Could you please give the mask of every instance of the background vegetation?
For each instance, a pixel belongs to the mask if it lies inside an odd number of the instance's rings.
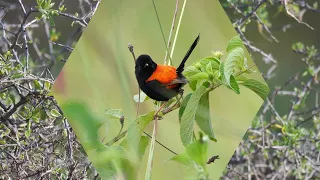
[[[277,1],[273,0],[249,1],[244,0],[238,1],[230,0],[226,1],[220,1],[240,35],[245,42],[259,68],[262,72],[271,89],[268,99],[260,110],[229,163],[222,179],[320,179],[319,166],[319,109],[318,100],[319,86],[318,82],[319,64],[319,25],[316,21],[320,16],[318,1],[290,0]]]
[[[91,134],[94,139],[108,143],[118,134],[121,127],[119,120],[111,119],[105,114],[106,110],[121,109],[124,116],[124,131],[128,128],[136,117],[136,103],[132,97],[139,92],[134,74],[134,62],[131,54],[128,49],[128,43],[132,43],[137,56],[143,53],[149,53],[157,63],[163,63],[166,52],[165,44],[168,40],[171,28],[172,21],[176,6],[176,1],[154,1],[158,13],[156,13],[153,1],[147,0],[141,0],[137,2],[127,1],[106,1],[102,2],[90,25],[77,44],[67,63],[64,67],[65,93],[54,93],[60,105],[68,103],[68,101],[84,103],[87,111],[92,113],[97,121],[95,129],[99,128],[97,134]],[[239,95],[222,85],[210,93],[210,112],[213,128],[217,141],[208,143],[208,158],[219,154],[220,160],[207,166],[210,177],[214,179],[219,178],[248,126],[251,122],[263,101],[259,96],[245,87],[241,87]],[[205,4],[187,0],[172,59],[172,65],[177,66],[196,36],[200,33],[200,41],[187,63],[187,67],[205,57],[213,56],[212,51],[222,51],[223,55],[221,59],[225,61],[228,55],[226,47],[229,41],[237,35],[218,1],[204,1]],[[180,131],[179,114],[177,110],[164,115],[164,119],[158,122],[158,126],[156,139],[172,151],[170,151],[159,144],[155,142],[152,171],[152,179],[179,179],[184,176],[193,179],[197,172],[185,166],[170,160],[174,155],[183,153],[186,149],[181,141]],[[137,179],[143,179],[146,175],[146,168],[149,162],[150,146],[148,146],[142,159]],[[65,114],[77,135],[86,133],[85,125],[75,126],[77,118],[70,118],[74,113],[65,110]],[[154,110],[154,102],[149,100],[140,104],[139,114],[143,115]],[[88,146],[87,148],[92,150],[93,154],[88,154],[90,159],[94,159],[100,164],[102,156],[106,155],[103,148],[99,157],[94,155],[94,149],[102,146]],[[179,1],[176,20],[177,24],[185,1]],[[152,136],[154,122],[150,122],[145,128],[145,132]],[[250,78],[262,81],[262,76],[257,72],[249,75]],[[189,87],[185,86],[185,96],[194,91]],[[159,25],[157,14],[160,20],[165,39],[164,41]],[[248,66],[253,64],[246,51],[244,56],[248,58]],[[198,15],[194,16],[194,9],[198,9]],[[88,140],[89,136],[83,135],[83,140]],[[123,139],[113,144],[119,146]],[[116,168],[120,169],[123,167],[121,162]],[[195,128],[197,137],[199,128]],[[239,124],[234,124],[235,118]],[[103,172],[102,176],[109,175]],[[175,36],[173,32],[172,43]],[[167,11],[170,6],[172,11]],[[174,26],[178,30],[178,25]]]
[[[0,169],[1,179],[98,179],[99,176],[88,160],[87,156],[68,123],[63,114],[55,99],[74,98],[85,95],[82,99],[95,98],[96,94],[89,91],[71,76],[74,72],[78,80],[86,69],[81,67],[89,64],[83,64],[75,69],[70,68],[82,58],[75,56],[72,65],[59,76],[56,86],[54,99],[50,90],[54,80],[98,6],[100,2],[87,0],[55,2],[53,8],[38,1],[14,1],[0,1],[0,36],[0,63],[1,69],[0,80],[0,121]],[[319,16],[317,2],[298,0],[284,1],[272,0],[251,1],[247,0],[235,1],[229,0],[221,2],[258,66],[267,80],[271,90],[270,95],[233,156],[223,177],[225,179],[284,179],[314,179],[319,178],[319,115],[317,74],[319,70],[319,39],[319,25],[316,20]],[[128,42],[133,42],[139,54],[143,49],[161,58],[165,51],[165,45],[155,48],[149,44],[152,40],[157,44],[163,44],[162,35],[150,1],[145,10],[135,11],[139,3],[131,4],[118,4],[118,9],[108,3],[110,9],[100,13],[97,23],[107,21],[111,27],[125,31],[123,39],[111,38],[116,32],[106,28],[91,27],[91,34],[100,32],[99,36],[92,36],[85,38],[86,44],[79,45],[77,54],[85,56],[88,63],[93,66],[95,71],[105,71],[106,62],[93,60],[107,58],[116,59],[109,70],[103,77],[99,76],[90,77],[87,82],[96,80],[106,88],[114,87],[123,97],[102,96],[102,102],[112,102],[113,107],[90,101],[89,106],[93,113],[104,120],[106,114],[100,115],[107,108],[122,107],[137,91],[127,87],[137,87],[134,83],[128,85],[122,82],[136,82],[127,79],[132,75],[120,67],[132,68],[132,62],[120,65],[118,59],[132,59],[126,48]],[[213,38],[205,40],[208,45],[202,45],[201,49],[223,50],[228,40],[235,34],[227,28],[219,32],[218,27],[229,23],[228,19],[217,15],[222,11],[217,7],[219,3],[210,4],[206,2],[201,5],[188,1],[185,17],[188,23],[183,24],[175,56],[182,57],[189,45],[190,37],[202,30],[201,35]],[[209,172],[224,170],[223,161],[227,162],[231,158],[219,152],[232,153],[237,144],[227,142],[238,142],[242,135],[242,130],[246,129],[251,122],[251,118],[244,118],[235,125],[233,116],[222,120],[222,116],[230,111],[230,104],[236,96],[222,88],[212,97],[218,105],[210,107],[215,110],[211,118],[216,119],[214,126],[216,135],[220,141],[209,148],[209,155],[219,154],[221,159],[210,166]],[[181,172],[189,172],[169,162],[165,168],[163,162],[174,155],[156,143],[153,179],[174,178],[181,178]],[[177,131],[179,127],[177,122],[165,121],[159,127],[157,139],[176,152],[183,152],[183,146],[174,147],[179,137]],[[169,31],[175,4],[166,2],[156,2],[164,29]],[[118,17],[137,15],[145,17],[139,21],[121,21],[114,16],[106,21],[104,13],[114,14],[119,11]],[[135,107],[133,102],[123,110],[131,117],[135,117]],[[80,52],[94,46],[92,42],[99,45],[94,53],[86,54]],[[109,75],[119,73],[120,85]],[[109,126],[117,134],[120,126],[116,120],[117,125]],[[148,105],[141,105],[141,111],[148,111]],[[195,51],[196,57],[209,52]],[[167,15],[168,7],[172,7],[172,14]],[[101,41],[110,41],[111,46],[101,43]],[[142,25],[148,22],[155,23],[146,27]],[[167,119],[178,119],[174,114]],[[147,31],[157,32],[149,35],[145,35]],[[219,100],[219,97],[229,97],[229,99]],[[77,91],[69,91],[70,87],[74,87]],[[305,21],[308,25],[297,22],[301,20]],[[237,132],[233,132],[235,126],[239,128]],[[216,145],[221,142],[229,146]],[[252,94],[244,91],[244,96]],[[29,15],[30,6],[34,9]],[[214,179],[221,176],[215,173]],[[150,125],[146,131],[152,131]],[[63,3],[67,9],[62,8]]]
[[[74,134],[67,121],[59,116],[62,112],[51,93],[53,82],[65,61],[69,56],[76,42],[87,25],[98,6],[99,1],[71,1],[29,0],[6,1],[0,1],[0,122],[0,179],[83,179],[88,178],[93,179],[96,174]]]

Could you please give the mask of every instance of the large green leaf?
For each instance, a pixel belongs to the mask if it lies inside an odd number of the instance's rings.
[[[193,93],[189,93],[189,94],[185,96],[180,106],[179,111],[178,118],[179,116],[179,122],[181,122],[181,118],[185,109],[192,94]]]
[[[191,167],[193,167],[193,163],[192,160],[191,160],[186,152],[184,152],[182,153],[177,155],[170,159],[171,160],[172,160],[185,165]]]
[[[206,92],[201,98],[199,102],[198,108],[196,112],[195,119],[197,124],[202,131],[209,136],[210,139],[216,141],[212,126],[210,113],[209,100],[209,92]]]
[[[67,118],[69,123],[72,125],[73,129],[75,132],[80,141],[80,142],[89,141],[99,142],[98,135],[98,131],[99,127],[103,124],[101,120],[94,117],[86,105],[78,102],[71,102],[62,105],[61,108],[63,110],[64,114]]]
[[[155,111],[151,111],[151,112],[141,115],[136,119],[129,125],[127,134],[126,136],[129,143],[129,145],[133,150],[137,151],[141,136],[145,127],[154,119],[154,115]]]
[[[195,167],[194,164],[195,163],[202,166],[204,168],[205,168],[207,160],[208,142],[208,136],[200,136],[201,139],[197,140],[186,146],[185,152],[184,152],[173,157],[170,159],[190,167],[193,168]]]
[[[140,141],[138,147],[138,155],[141,162],[143,155],[144,157],[145,151],[149,143],[150,139],[150,138],[145,136],[141,136]],[[128,151],[130,147],[129,146],[128,139],[126,138],[120,143],[120,147],[121,146],[127,149]]]
[[[69,102],[71,103],[63,104],[61,107],[64,113],[72,127],[79,140],[90,160],[97,170],[99,174],[102,179],[109,179],[115,176],[121,168],[124,162],[129,166],[131,164],[128,158],[126,158],[124,148],[120,146],[107,146],[100,141],[98,134],[98,130],[104,122],[94,116],[86,105],[78,102]],[[119,164],[120,167],[117,169],[113,168],[115,164]]]
[[[244,62],[244,52],[243,48],[238,47],[233,49],[228,53],[228,54],[224,63],[223,70],[223,77],[222,77],[228,86],[230,86],[230,78],[233,74],[236,69],[241,69]]]
[[[198,140],[195,141],[187,146],[186,151],[189,157],[195,162],[203,167],[205,167],[207,160],[207,153],[208,147],[207,140],[204,139],[209,137],[204,136],[206,137],[202,137],[202,139]]]
[[[245,81],[240,84],[250,89],[256,93],[258,95],[264,100],[265,100],[268,95],[270,90],[268,86],[265,84],[264,84],[261,82],[254,79],[249,79]]]
[[[243,46],[243,42],[238,34],[237,36],[233,37],[228,43],[226,49],[226,50],[228,53],[232,50],[236,48],[241,47]]]
[[[193,132],[193,126],[195,118],[195,116],[198,106],[200,100],[204,93],[205,93],[209,90],[204,86],[201,86],[193,92],[182,115],[181,119],[180,128],[180,134],[181,140],[184,146],[186,146],[192,142]]]

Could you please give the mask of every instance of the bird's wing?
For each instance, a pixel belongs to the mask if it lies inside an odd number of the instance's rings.
[[[178,84],[187,84],[188,83],[187,79],[183,78],[179,78],[181,77],[177,78],[173,80],[169,83],[165,84],[162,84],[162,86],[168,86]]]

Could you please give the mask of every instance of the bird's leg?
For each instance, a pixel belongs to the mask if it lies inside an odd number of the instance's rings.
[[[183,91],[184,93],[183,89],[181,89],[179,95],[180,93],[180,97],[178,99],[177,97],[177,102],[173,105],[170,107],[166,108],[163,110],[162,110],[160,115],[158,113],[157,116],[160,120],[161,118],[162,120],[162,115],[164,115],[180,107],[180,101],[183,97]],[[157,112],[159,113],[161,111]]]
[[[155,119],[157,119],[155,117],[158,117],[158,120],[161,120],[162,118],[163,117],[158,115],[161,109],[162,111],[163,107],[168,103],[166,102],[164,102],[156,112],[154,115],[154,120]]]

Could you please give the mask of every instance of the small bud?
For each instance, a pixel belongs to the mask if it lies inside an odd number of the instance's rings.
[[[219,59],[223,56],[223,52],[219,51],[216,51],[212,52],[213,56],[218,59]]]
[[[120,119],[120,123],[123,127],[124,123],[124,117],[125,116],[121,115]]]

